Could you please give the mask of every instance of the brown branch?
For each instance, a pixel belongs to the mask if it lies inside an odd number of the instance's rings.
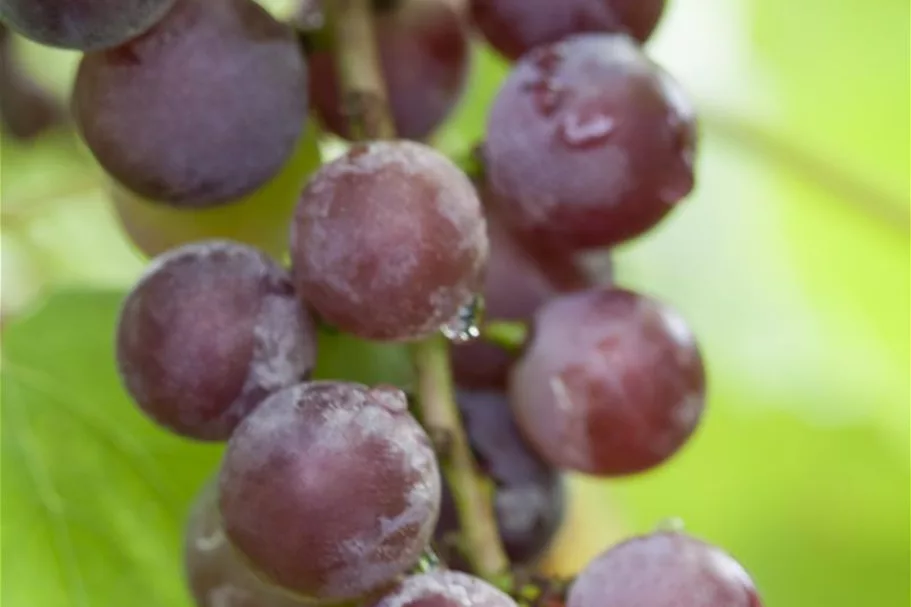
[[[416,373],[419,413],[423,423],[436,444],[442,472],[451,490],[459,517],[462,536],[461,549],[477,574],[503,586],[508,578],[509,563],[500,541],[492,501],[492,489],[479,473],[455,400],[449,357],[449,344],[438,334],[412,345],[411,354]],[[359,139],[395,138],[395,128],[389,111],[386,90],[381,73],[371,12],[372,0],[334,0],[326,3],[327,21],[333,29],[338,66],[352,133]]]

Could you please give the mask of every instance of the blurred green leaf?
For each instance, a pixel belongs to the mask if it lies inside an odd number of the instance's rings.
[[[313,375],[315,379],[327,379],[351,381],[367,385],[388,384],[408,389],[412,386],[413,370],[407,347],[401,344],[367,341],[331,329],[321,328],[318,339],[318,359]]]
[[[182,581],[180,544],[185,511],[194,493],[215,468],[221,448],[191,443],[167,434],[145,419],[122,391],[114,368],[113,329],[122,294],[107,292],[62,292],[53,296],[32,315],[13,322],[4,328],[2,350],[2,387],[3,571],[2,604],[8,607],[98,607],[131,605],[154,607],[187,605]]]

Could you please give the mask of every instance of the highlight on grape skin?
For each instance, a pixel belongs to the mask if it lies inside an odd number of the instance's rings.
[[[155,421],[179,434],[202,440],[226,440],[237,423],[270,393],[306,379],[315,362],[315,327],[307,314],[299,305],[287,273],[268,257],[254,248],[228,241],[206,241],[175,249],[155,259],[125,300],[117,327],[117,365],[124,385],[139,407]]]
[[[564,37],[574,34],[593,32],[628,34],[641,43],[647,40],[658,23],[664,10],[666,0],[541,0],[469,0],[474,22],[490,44],[509,59],[514,60],[536,47],[557,42]]]
[[[236,430],[228,444],[220,475],[220,510],[229,539],[265,578],[308,597],[336,600],[355,598],[391,585],[397,577],[416,564],[432,534],[440,504],[440,479],[433,450],[423,428],[408,414],[405,396],[399,389],[385,387],[369,388],[353,383],[319,381],[295,386],[277,393],[262,403]]]
[[[763,607],[753,583],[746,571],[732,557],[716,547],[681,533],[660,532],[628,540],[610,549],[590,563],[577,578],[570,590],[565,607],[603,607],[607,605],[662,607]]]
[[[218,509],[217,484],[214,480],[206,483],[196,498],[186,524],[184,542],[184,571],[188,587],[197,607],[311,607],[316,604],[303,598],[296,598],[286,591],[267,584],[251,571],[240,555],[230,544],[223,530]]]
[[[622,35],[579,34],[552,45],[539,47],[521,59],[503,84],[489,112],[484,147],[486,182],[495,205],[516,230],[530,237],[565,249],[588,249],[611,246],[638,236],[658,224],[693,187],[696,138],[694,110],[675,82],[643,53],[632,39]]]
[[[517,607],[517,603],[507,595],[483,580],[458,572],[441,570],[430,573],[408,577],[393,590],[370,607]]]
[[[489,253],[484,217],[476,192],[464,174],[447,157],[422,144],[403,140],[358,144],[342,157],[322,167],[311,179],[301,197],[291,229],[291,253],[294,276],[299,293],[325,321],[339,329],[367,339],[386,340],[414,340],[433,334],[474,297]]]
[[[146,199],[183,207],[200,208],[229,202],[256,190],[277,174],[293,152],[303,130],[307,112],[306,66],[291,28],[278,22],[251,0],[181,0],[162,21],[145,34],[114,49],[86,54],[80,63],[72,96],[72,108],[78,129],[94,157],[115,180]]]
[[[457,402],[475,457],[484,473],[494,484],[494,505],[500,537],[510,561],[514,566],[527,567],[536,564],[550,545],[561,525],[565,512],[565,499],[563,483],[560,473],[542,460],[524,440],[517,428],[505,394],[500,392],[460,390],[457,395]],[[443,503],[435,534],[441,555],[450,567],[468,571],[468,566],[451,540],[458,537],[459,526],[458,518],[449,488],[444,482]]]
[[[595,475],[613,476],[640,472],[660,464],[679,450],[695,430],[704,408],[705,376],[701,357],[689,328],[676,312],[655,300],[620,289],[598,289],[554,298],[537,313],[534,322],[534,337],[510,376],[510,400],[521,430],[547,462],[561,467]]]
[[[392,116],[399,138],[421,140],[432,133],[451,113],[462,96],[470,66],[470,39],[459,0],[398,0],[389,8],[378,9],[375,21],[378,49]],[[335,58],[330,49],[315,48],[308,54],[311,102],[323,125],[341,137],[351,137],[344,103],[339,91]]]
[[[97,51],[115,46],[141,34],[158,22],[173,7],[177,0],[0,0],[0,19],[21,34],[42,44],[84,51]]]

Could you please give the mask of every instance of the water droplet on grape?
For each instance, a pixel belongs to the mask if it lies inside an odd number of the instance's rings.
[[[461,344],[468,343],[480,337],[480,326],[483,316],[483,296],[475,295],[468,303],[460,307],[455,316],[448,322],[441,327],[441,331],[447,339],[454,343]]]
[[[609,139],[616,127],[616,121],[610,116],[598,111],[573,111],[564,116],[559,127],[559,135],[566,144],[574,148],[585,148],[602,145]]]
[[[565,96],[565,87],[550,79],[546,78],[535,78],[526,82],[522,87],[533,95],[533,101],[539,113],[545,116],[550,116],[556,111],[562,102]]]

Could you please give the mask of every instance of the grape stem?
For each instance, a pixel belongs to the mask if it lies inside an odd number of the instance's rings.
[[[461,531],[460,546],[475,573],[501,586],[509,587],[509,563],[499,537],[492,501],[492,488],[479,472],[457,407],[450,364],[448,343],[440,333],[412,345],[410,351],[416,375],[419,416],[436,445],[441,469],[451,490],[458,514]],[[371,11],[372,0],[334,0],[325,4],[327,22],[333,30],[340,81],[349,114],[349,122],[356,139],[386,139],[395,137],[395,130],[388,105],[388,99],[380,67]]]
[[[376,40],[371,13],[371,0],[335,0],[325,3],[326,21],[333,29],[336,59],[350,131],[354,139],[394,139],[396,134],[389,107],[387,93],[380,66]]]
[[[510,321],[498,320],[485,323],[481,331],[481,338],[486,341],[502,349],[512,353],[516,353],[520,351],[525,344],[528,337],[528,328],[525,322],[519,321]]]

